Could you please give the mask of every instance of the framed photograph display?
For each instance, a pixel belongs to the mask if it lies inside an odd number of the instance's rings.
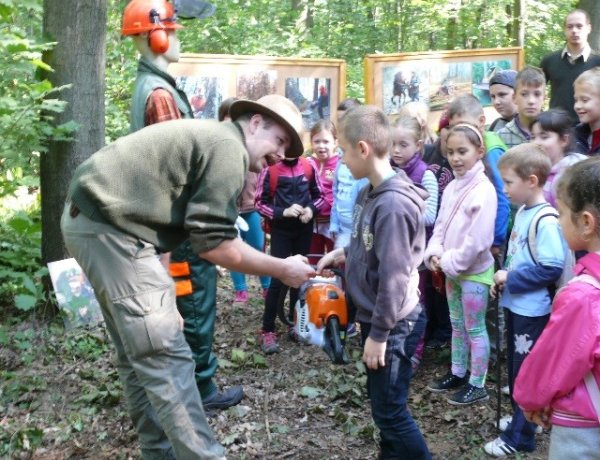
[[[230,97],[235,97],[255,100],[267,94],[280,94],[286,96],[297,105],[302,114],[306,132],[304,141],[307,146],[308,133],[316,121],[322,118],[336,120],[336,107],[345,96],[346,76],[346,61],[335,59],[316,59],[202,54],[189,54],[183,53],[178,63],[171,64],[168,70],[176,79],[179,87],[187,93],[196,118],[217,118],[218,108],[223,100]]]
[[[397,113],[401,106],[411,101],[422,101],[430,107],[430,123],[434,124],[449,101],[458,94],[469,93],[477,97],[483,105],[487,120],[491,121],[498,116],[492,106],[489,91],[489,80],[498,70],[509,69],[520,70],[524,62],[523,49],[519,47],[509,48],[479,49],[389,54],[374,54],[365,56],[364,76],[366,102],[381,107],[388,116]]]

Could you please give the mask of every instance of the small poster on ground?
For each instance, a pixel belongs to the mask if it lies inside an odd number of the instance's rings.
[[[50,275],[59,307],[64,316],[65,326],[68,329],[86,325],[94,326],[103,320],[99,304],[96,298],[92,286],[75,259],[72,258],[48,263],[48,267]]]

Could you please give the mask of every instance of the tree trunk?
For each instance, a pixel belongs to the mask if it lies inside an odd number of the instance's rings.
[[[527,0],[514,0],[514,17],[513,15],[514,28],[513,29],[515,34],[514,41],[516,46],[524,47],[525,43],[525,21],[527,4]]]
[[[600,51],[600,6],[597,0],[580,0],[577,7],[586,11],[590,15],[592,27],[592,31],[588,39],[590,45],[593,50]]]
[[[459,19],[459,13],[461,6],[461,0],[452,0],[449,4],[449,18],[446,27],[446,49],[451,50],[455,48],[457,44],[457,40]]]
[[[73,86],[60,93],[60,98],[68,103],[66,110],[56,116],[56,125],[73,120],[80,126],[70,142],[50,141],[48,152],[41,157],[42,232],[42,257],[44,263],[62,259],[67,255],[60,230],[60,219],[71,178],[76,167],[104,145],[104,99],[105,49],[107,18],[107,0],[43,0],[44,14],[43,27],[45,35],[57,43],[54,49],[45,53],[43,58],[55,71],[46,75],[55,87],[69,84]]]

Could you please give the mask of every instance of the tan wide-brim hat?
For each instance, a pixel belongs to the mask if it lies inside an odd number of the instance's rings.
[[[280,95],[273,94],[262,97],[256,101],[244,100],[235,101],[231,106],[229,112],[231,119],[234,121],[241,116],[247,113],[256,113],[264,115],[274,120],[277,124],[281,125],[290,137],[290,146],[286,152],[286,157],[296,158],[302,155],[304,149],[300,134],[303,130],[303,125],[302,116],[299,110],[292,101]]]

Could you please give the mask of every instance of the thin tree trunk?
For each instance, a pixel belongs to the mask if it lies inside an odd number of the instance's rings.
[[[514,39],[515,45],[523,47],[525,43],[525,21],[527,5],[527,0],[514,0],[514,16],[513,18],[514,26],[513,30],[515,34]]]
[[[44,54],[44,60],[55,70],[46,77],[56,86],[73,85],[61,93],[60,98],[68,103],[65,111],[56,116],[56,123],[60,124],[73,120],[80,126],[71,142],[51,142],[47,153],[41,156],[42,227],[42,256],[44,263],[64,258],[66,254],[60,228],[60,220],[70,181],[76,167],[104,145],[104,78],[107,7],[106,0],[44,0],[44,17],[43,24],[44,34],[57,43],[53,50]]]

